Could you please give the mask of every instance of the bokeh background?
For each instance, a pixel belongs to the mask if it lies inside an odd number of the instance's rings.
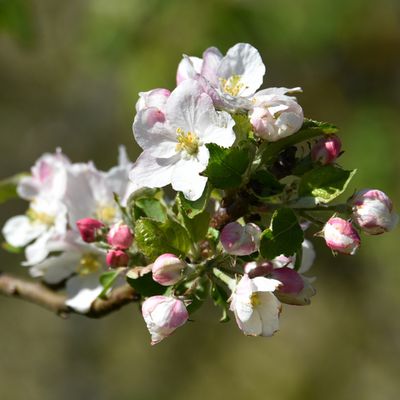
[[[0,179],[28,169],[41,154],[60,146],[73,161],[93,159],[99,168],[109,168],[116,160],[118,144],[125,144],[133,159],[138,153],[131,131],[137,93],[157,87],[173,88],[176,68],[182,54],[200,55],[207,46],[215,45],[224,52],[236,42],[249,42],[259,49],[267,68],[265,86],[302,86],[305,92],[299,98],[307,116],[332,122],[341,127],[345,152],[341,164],[359,170],[352,187],[377,187],[388,193],[400,209],[399,167],[400,127],[400,4],[398,0],[307,0],[255,1],[204,0],[197,2],[170,0],[70,0],[65,2],[48,0],[0,0]],[[333,258],[320,239],[315,240],[319,257],[312,271],[319,277],[316,285],[318,293],[310,307],[284,307],[280,332],[273,338],[245,338],[232,320],[229,324],[217,324],[218,315],[210,305],[199,312],[195,322],[189,323],[161,344],[150,348],[148,334],[136,306],[132,305],[102,320],[90,320],[76,316],[63,320],[33,305],[12,299],[0,298],[0,399],[7,400],[116,399],[120,400],[199,399],[209,398],[294,400],[341,399],[386,400],[400,398],[400,296],[399,229],[390,234],[377,237],[363,237],[363,244],[357,256]],[[1,269],[23,275],[27,272],[19,264],[21,258],[1,251]],[[0,225],[10,216],[24,211],[25,204],[19,200],[0,206]]]

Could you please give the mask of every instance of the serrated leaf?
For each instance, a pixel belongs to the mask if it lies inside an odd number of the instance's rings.
[[[262,153],[262,164],[269,164],[274,161],[282,150],[289,147],[314,138],[320,136],[336,133],[338,128],[328,123],[315,121],[310,119],[305,119],[302,128],[297,132],[292,135],[272,143],[267,142],[263,144],[259,151]]]
[[[191,219],[187,217],[183,216],[183,222],[193,241],[193,242],[197,242],[204,239],[208,231],[210,219],[210,214],[206,211],[196,215],[196,217]]]
[[[286,256],[290,256],[294,254],[302,244],[304,237],[303,231],[300,226],[296,214],[289,208],[283,208],[276,211],[275,212],[272,217],[270,228],[265,230],[261,235],[260,248],[260,252],[263,257],[270,260],[282,254]]]
[[[17,190],[17,188],[19,181],[24,177],[29,175],[25,173],[21,173],[0,181],[0,204],[4,203],[9,200],[18,197]]]
[[[185,257],[189,250],[191,245],[189,235],[185,228],[177,222],[170,219],[163,223],[147,218],[140,218],[135,225],[135,234],[136,242],[141,252],[143,252],[147,257],[154,259],[164,253],[172,253],[179,256]]]
[[[152,273],[147,273],[137,279],[133,279],[127,276],[127,280],[128,284],[144,297],[148,297],[158,295],[164,294],[167,288],[159,284],[152,279]]]
[[[165,222],[167,218],[167,212],[165,208],[158,199],[152,198],[138,198],[134,203],[134,208],[139,208],[143,216],[148,217],[161,222]],[[135,214],[139,214],[137,212],[137,209]]]
[[[252,146],[249,145],[241,147],[224,148],[212,143],[206,145],[210,153],[210,158],[207,169],[201,174],[208,177],[210,182],[215,188],[226,189],[240,186],[242,182],[242,178],[254,156],[254,152]]]
[[[196,217],[196,216],[204,211],[208,203],[210,196],[211,192],[211,188],[209,184],[207,184],[205,189],[202,195],[198,200],[194,201],[187,200],[181,192],[178,195],[177,199],[180,207],[187,217],[192,218]]]
[[[99,296],[100,298],[104,298],[106,295],[108,291],[112,286],[118,277],[120,272],[121,271],[115,270],[113,271],[107,271],[102,274],[99,279],[101,284],[103,287],[103,289]]]
[[[345,191],[349,183],[356,172],[356,170],[344,170],[339,167],[332,165],[326,165],[312,170],[303,175],[300,181],[298,193],[299,197],[310,198],[315,198],[317,202],[328,203]]]
[[[257,197],[262,198],[266,198],[277,194],[282,192],[282,191],[285,186],[283,185],[269,172],[266,170],[262,169],[257,171],[250,177],[250,186]]]
[[[228,322],[230,319],[228,313],[229,307],[228,300],[228,296],[226,292],[221,287],[214,283],[213,283],[211,287],[211,297],[214,303],[214,305],[220,307],[222,310],[222,315],[220,319],[220,322]]]

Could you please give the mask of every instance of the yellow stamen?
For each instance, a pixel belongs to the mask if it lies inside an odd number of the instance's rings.
[[[261,304],[261,301],[257,292],[256,292],[252,293],[252,294],[250,298],[250,301],[253,308],[256,307]]]
[[[78,269],[78,273],[81,275],[87,275],[91,273],[95,272],[99,270],[101,266],[98,256],[91,253],[85,253],[87,254],[83,254],[79,262]]]
[[[106,205],[102,206],[99,206],[97,209],[95,214],[96,218],[105,223],[111,224],[115,220],[116,216],[116,209],[114,206],[110,205]]]
[[[239,95],[239,94],[245,87],[245,86],[241,81],[241,76],[239,75],[233,75],[227,79],[223,78],[220,78],[221,87],[224,92],[234,97]]]
[[[29,219],[30,219],[34,222],[38,222],[42,224],[50,226],[54,224],[54,222],[55,218],[52,216],[42,212],[39,212],[31,208],[30,207],[26,213]]]
[[[178,143],[176,146],[176,151],[179,152],[184,150],[187,154],[192,155],[194,155],[198,153],[199,146],[200,144],[197,135],[191,132],[190,131],[186,133],[180,128],[178,128],[177,131],[177,137]]]

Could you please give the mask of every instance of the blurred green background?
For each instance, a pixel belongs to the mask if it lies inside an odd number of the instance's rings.
[[[173,88],[176,68],[182,54],[200,55],[207,46],[215,45],[223,52],[237,42],[249,42],[259,49],[267,68],[265,86],[302,86],[305,92],[299,98],[307,116],[340,125],[345,151],[341,163],[348,168],[360,168],[352,188],[377,187],[388,193],[400,209],[399,167],[400,127],[400,2],[396,0],[307,0],[255,1],[204,0],[197,2],[170,0],[70,0],[65,2],[48,0],[0,0],[0,179],[28,169],[41,154],[59,146],[75,161],[93,159],[100,168],[108,168],[116,161],[118,143],[125,144],[133,159],[138,153],[131,131],[137,92],[159,87]],[[358,256],[333,258],[320,239],[315,240],[319,257],[312,271],[319,277],[316,284],[318,292],[311,306],[301,308],[286,306],[281,319],[281,331],[273,338],[245,338],[234,323],[217,324],[218,314],[209,306],[198,313],[196,321],[181,328],[170,339],[150,348],[148,333],[135,304],[99,321],[77,317],[63,320],[33,305],[0,297],[1,330],[0,395],[1,400],[128,399],[150,400],[169,399],[272,399],[277,400],[348,399],[383,400],[400,398],[400,304],[399,229],[390,234],[377,237],[365,237]],[[21,257],[8,255],[1,250],[1,269],[21,274],[28,272],[19,266]],[[20,200],[0,207],[0,225],[9,217],[23,211],[26,205]]]

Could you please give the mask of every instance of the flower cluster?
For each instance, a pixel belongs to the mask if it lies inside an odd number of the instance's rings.
[[[29,272],[49,284],[64,284],[67,292],[67,305],[81,313],[88,312],[97,296],[105,297],[117,285],[130,285],[140,297],[142,314],[155,345],[187,322],[208,297],[222,310],[221,321],[227,321],[231,310],[243,334],[255,336],[272,336],[279,328],[279,318],[283,305],[308,305],[315,294],[314,277],[308,275],[316,256],[310,237],[322,237],[334,254],[354,255],[360,246],[362,233],[376,235],[393,230],[399,219],[387,194],[375,189],[360,190],[343,203],[334,202],[346,189],[356,170],[344,170],[337,162],[343,150],[336,126],[306,118],[295,96],[302,88],[274,87],[260,90],[266,69],[258,50],[249,44],[238,43],[223,54],[215,47],[207,48],[201,57],[184,56],[177,68],[177,86],[172,90],[161,88],[139,93],[133,125],[134,137],[143,151],[132,165],[122,149],[118,166],[107,172],[98,171],[93,164],[73,164],[60,151],[40,157],[28,175],[20,178],[16,189],[19,196],[29,202],[28,211],[23,215],[11,218],[2,229],[9,248],[24,248]],[[169,184],[177,194],[173,197],[162,190]]]

